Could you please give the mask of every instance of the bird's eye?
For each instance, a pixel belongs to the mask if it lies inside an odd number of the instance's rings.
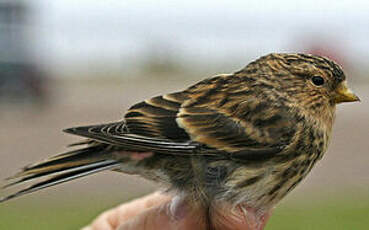
[[[324,79],[320,76],[313,76],[311,80],[312,80],[313,84],[317,86],[320,86],[324,84]]]

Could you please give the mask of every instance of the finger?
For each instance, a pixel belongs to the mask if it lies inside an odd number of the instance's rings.
[[[165,195],[159,192],[154,193],[146,196],[121,205],[119,206],[104,212],[97,217],[92,223],[91,225],[84,228],[81,230],[114,230],[122,223],[144,211],[154,206],[157,206],[171,199],[169,195]]]
[[[173,216],[171,205],[171,201],[166,202],[166,203],[156,207],[153,207],[140,214],[134,218],[129,220],[119,227],[118,230],[154,230],[158,229],[165,230],[182,230],[201,229],[205,229],[205,222],[199,217],[203,215],[198,215],[197,211],[190,211],[186,204],[181,204],[181,206],[176,206],[182,211],[176,211],[176,214],[180,213],[181,215]]]
[[[112,219],[116,225],[118,225],[138,215],[146,210],[156,206],[158,206],[167,202],[171,200],[171,196],[159,192],[155,192],[155,193],[147,195],[147,196],[137,199],[125,204],[123,204],[117,207],[116,212],[113,219]]]

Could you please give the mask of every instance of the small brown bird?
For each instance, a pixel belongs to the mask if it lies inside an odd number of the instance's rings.
[[[132,174],[139,174],[145,178],[166,184],[170,190],[181,196],[194,206],[199,205],[208,210],[209,227],[213,221],[211,214],[218,204],[227,204],[233,207],[240,207],[254,213],[258,222],[257,229],[262,229],[265,223],[265,215],[308,174],[317,161],[321,159],[328,146],[335,114],[335,107],[337,103],[359,101],[358,97],[347,88],[345,75],[339,66],[327,58],[305,54],[280,53],[266,55],[252,62],[238,72],[211,77],[200,82],[183,91],[155,97],[136,104],[129,109],[123,120],[113,123],[65,129],[65,132],[85,137],[86,141],[74,145],[85,147],[52,157],[44,161],[26,167],[12,178],[17,180],[7,186],[18,184],[53,174],[48,178],[1,200],[4,201],[51,186],[105,170],[112,170]]]

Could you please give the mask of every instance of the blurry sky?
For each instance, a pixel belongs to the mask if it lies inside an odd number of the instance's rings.
[[[252,59],[270,52],[304,50],[312,40],[319,41],[325,46],[337,49],[351,60],[366,64],[369,59],[369,1],[365,0],[354,1],[344,0],[331,1],[327,0],[312,1],[280,0],[275,1],[249,0],[217,1],[211,0],[163,1],[117,0],[82,0],[78,1],[66,0],[32,0],[34,14],[33,18],[35,31],[32,36],[36,55],[43,62],[58,66],[88,66],[94,63],[109,63],[109,65],[132,66],[143,55],[152,52],[167,52],[179,59],[201,64],[212,63],[232,63],[233,66],[240,67]]]

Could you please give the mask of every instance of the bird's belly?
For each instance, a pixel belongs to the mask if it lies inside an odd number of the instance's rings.
[[[225,186],[224,200],[227,200],[233,204],[246,204],[251,207],[256,209],[263,208],[269,208],[274,206],[285,196],[301,182],[311,170],[319,158],[319,155],[313,154],[303,155],[303,154],[292,161],[281,164],[271,164],[256,168],[251,168],[246,166],[240,167],[230,175]]]

